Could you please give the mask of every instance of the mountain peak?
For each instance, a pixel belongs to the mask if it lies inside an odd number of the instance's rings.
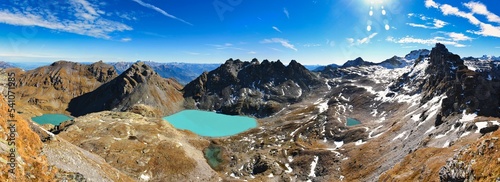
[[[375,65],[375,63],[364,61],[366,60],[362,60],[364,59],[360,57],[357,58],[353,60],[350,60],[345,63],[343,63],[345,64],[341,66],[345,68],[347,67],[351,67],[364,66]]]

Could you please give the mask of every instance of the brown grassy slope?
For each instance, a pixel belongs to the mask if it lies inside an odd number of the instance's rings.
[[[408,155],[399,163],[391,169],[381,175],[378,181],[440,181],[439,174],[442,167],[446,164],[447,160],[455,156],[459,156],[457,160],[465,163],[465,165],[472,163],[472,170],[474,174],[474,181],[495,181],[500,175],[500,154],[498,151],[500,150],[498,138],[500,137],[500,130],[497,130],[496,132],[483,136],[478,139],[474,136],[465,137],[460,140],[450,147],[446,148],[421,148]]]
[[[4,97],[0,95],[0,133],[2,134],[0,140],[0,161],[3,165],[0,165],[0,181],[52,181],[55,175],[56,169],[49,166],[46,157],[41,154],[41,150],[43,145],[38,135],[33,132],[30,128],[28,122],[17,114],[15,114],[13,119],[17,121],[15,125],[17,131],[17,135],[15,141],[15,145],[17,152],[16,154],[17,158],[15,171],[15,175],[10,175],[6,172],[11,168],[5,164],[8,158],[10,148],[6,140],[9,132],[7,119],[11,119],[9,116],[7,103]]]
[[[68,104],[71,99],[93,90],[105,82],[117,76],[116,72],[112,66],[99,62],[89,65],[64,61],[59,61],[47,66],[42,67],[25,72],[16,68],[6,70],[6,72],[12,72],[16,73],[18,100],[19,110],[29,116],[38,115],[49,112],[56,113],[67,113],[65,110]]]
[[[216,181],[217,174],[209,167],[204,158],[201,150],[209,145],[208,141],[192,134],[178,131],[166,121],[155,118],[147,118],[140,115],[128,112],[117,112],[103,111],[105,112],[94,113],[86,115],[65,123],[66,126],[60,128],[61,132],[58,136],[67,140],[75,145],[100,156],[105,159],[108,164],[122,171],[126,174],[138,180],[145,176],[149,176],[151,181]]]

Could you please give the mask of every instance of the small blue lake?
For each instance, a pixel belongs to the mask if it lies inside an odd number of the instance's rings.
[[[257,127],[257,123],[255,119],[249,117],[241,116],[233,116],[204,111],[194,110],[185,110],[178,113],[162,118],[164,119],[172,124],[175,128],[179,129],[183,129],[191,131],[201,136],[216,137],[231,136],[253,128]]]
[[[347,118],[347,126],[352,126],[356,125],[361,124],[361,122],[353,118]]]
[[[41,116],[33,117],[32,120],[37,123],[41,125],[46,124],[58,125],[63,122],[69,120],[73,119],[72,118],[66,115],[62,114],[44,114]]]

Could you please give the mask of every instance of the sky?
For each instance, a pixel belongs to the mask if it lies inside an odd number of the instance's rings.
[[[106,62],[129,61],[181,62],[198,63],[222,63],[229,58],[245,60],[257,59],[280,60],[285,63],[294,60],[306,65],[321,64],[340,64],[361,56],[365,61],[380,62],[395,55],[403,56],[415,49],[430,49],[438,42],[445,44],[449,50],[463,57],[489,55],[500,56],[500,8],[494,0],[472,1],[452,0],[278,0],[126,0],[54,0],[48,1],[26,0],[1,0],[0,5],[0,61],[15,62],[53,62],[59,60],[82,62],[93,62],[101,60]]]

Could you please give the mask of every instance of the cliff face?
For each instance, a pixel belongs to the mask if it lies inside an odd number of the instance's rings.
[[[6,72],[12,72],[16,73],[17,86],[16,87],[19,98],[18,102],[20,111],[29,115],[37,115],[48,112],[60,113],[64,113],[67,106],[71,99],[93,90],[102,84],[117,76],[116,72],[112,66],[99,62],[90,65],[86,65],[64,61],[59,61],[47,66],[42,67],[25,72],[19,69],[7,69]]]
[[[144,108],[155,108],[148,112],[150,116],[161,117],[181,110],[183,105],[183,99],[181,91],[182,86],[173,79],[165,79],[161,77],[148,66],[141,62],[138,62],[130,67],[128,70],[112,80],[102,85],[93,91],[74,98],[70,102],[67,110],[74,116],[81,116],[89,113],[107,110],[119,111],[136,110],[141,110]]]
[[[230,59],[218,68],[210,72],[206,72],[185,86],[184,91],[184,97],[188,99],[194,107],[205,110],[216,110],[226,114],[252,115],[258,117],[266,117],[280,110],[288,104],[298,102],[308,94],[313,86],[319,83],[317,76],[307,70],[306,68],[295,61],[291,61],[288,66],[283,65],[280,61],[272,62],[265,60],[261,63],[255,59],[250,62],[245,62]]]

